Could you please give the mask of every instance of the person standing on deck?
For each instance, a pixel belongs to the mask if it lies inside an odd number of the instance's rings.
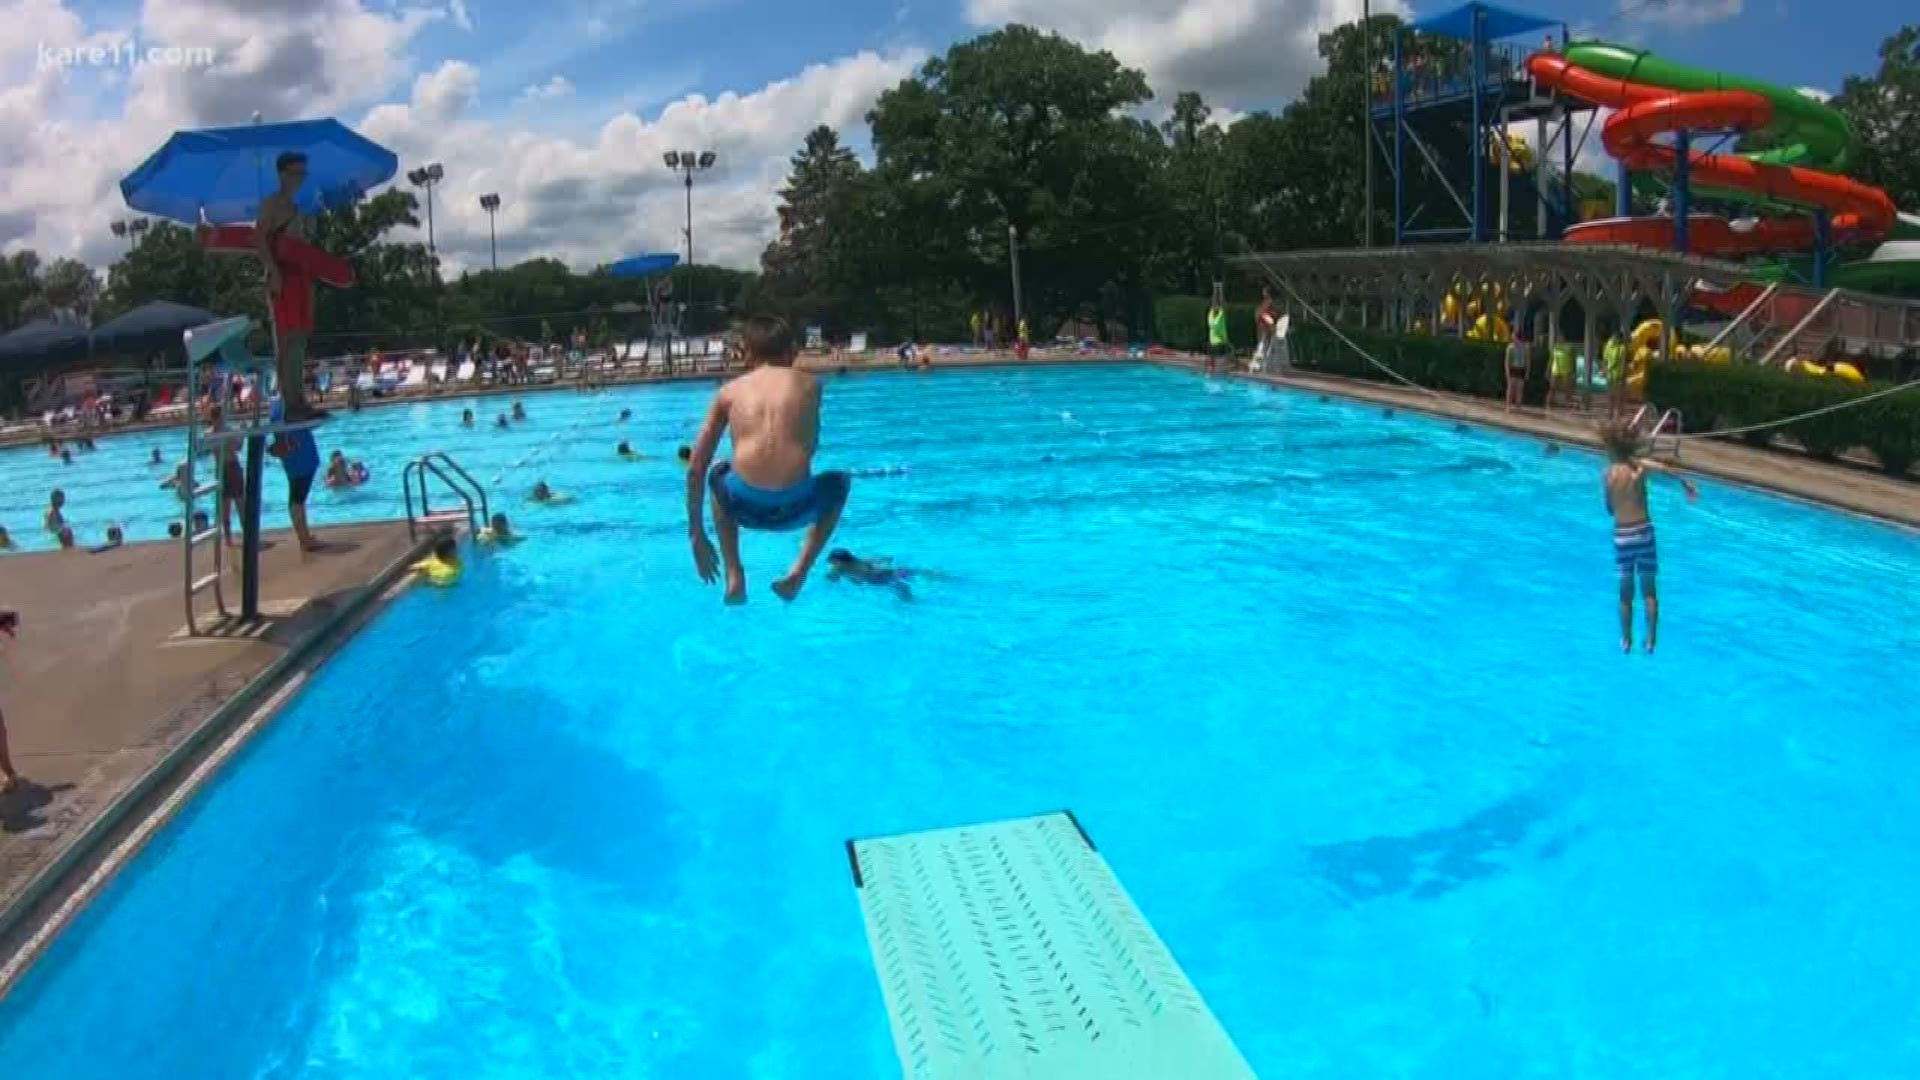
[[[1209,352],[1207,362],[1207,371],[1212,372],[1231,357],[1231,342],[1224,300],[1223,286],[1216,281],[1210,308],[1207,315],[1207,325]]]
[[[1274,302],[1270,287],[1263,286],[1260,301],[1256,311],[1256,327],[1257,341],[1253,357],[1253,369],[1264,370],[1270,358],[1277,321]]]
[[[275,247],[282,236],[302,237],[296,197],[307,176],[307,157],[297,152],[285,152],[275,159],[280,188],[263,199],[255,227],[255,241],[264,269],[268,296],[277,335],[275,355],[279,387],[289,420],[322,419],[326,414],[305,401],[305,361],[308,338],[314,328],[314,281],[305,268],[279,260]]]
[[[271,452],[280,459],[288,482],[288,512],[303,556],[320,550],[321,546],[309,531],[306,508],[307,500],[320,466],[320,457],[312,431],[304,429],[281,432],[275,437]],[[276,402],[272,412],[272,421],[279,422],[284,418],[284,402]]]
[[[1530,366],[1531,347],[1524,330],[1515,330],[1507,346],[1505,364],[1506,385],[1505,392],[1505,410],[1510,412],[1523,405],[1525,385]]]

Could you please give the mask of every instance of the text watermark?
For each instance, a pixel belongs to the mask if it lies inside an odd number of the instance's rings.
[[[39,42],[36,60],[41,70],[70,70],[82,68],[117,68],[130,69],[148,65],[183,68],[212,67],[216,61],[216,50],[210,47],[166,46],[143,46],[130,38],[117,41],[63,45]]]

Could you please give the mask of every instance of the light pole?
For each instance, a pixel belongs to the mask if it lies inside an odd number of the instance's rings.
[[[682,299],[683,309],[691,309],[693,305],[693,274],[694,252],[692,221],[692,195],[694,174],[711,168],[715,164],[716,154],[710,150],[699,151],[681,150],[664,152],[663,158],[667,169],[682,173],[685,189],[686,222],[685,235],[689,281],[686,294]]]
[[[1009,224],[1008,228],[1011,280],[1016,337],[1019,324],[1023,317],[1018,250],[1018,234],[1016,225]]]
[[[1373,247],[1374,165],[1374,153],[1371,117],[1373,98],[1374,74],[1371,50],[1370,0],[1362,0],[1361,32],[1363,65],[1362,116],[1362,145],[1364,168],[1363,247]]]
[[[143,217],[138,217],[128,220],[116,219],[110,222],[110,230],[116,237],[128,240],[130,250],[137,246],[138,238],[150,228],[150,219]]]
[[[408,178],[411,183],[426,190],[428,216],[429,252],[437,259],[437,252],[434,239],[433,208],[433,189],[444,177],[444,171],[441,163],[433,163],[425,167],[412,170],[408,173]]]
[[[497,236],[495,228],[495,216],[501,205],[500,196],[496,193],[490,193],[481,196],[479,200],[481,206],[489,215],[490,252],[492,269],[497,271],[498,267],[497,256]]]

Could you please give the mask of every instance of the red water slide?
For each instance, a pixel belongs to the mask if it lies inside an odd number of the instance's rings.
[[[1575,97],[1617,110],[1606,123],[1602,134],[1607,151],[1633,171],[1672,171],[1678,155],[1674,148],[1653,141],[1659,134],[1690,130],[1760,130],[1772,121],[1774,104],[1761,94],[1743,90],[1679,91],[1599,74],[1551,52],[1530,56],[1526,66],[1537,81]],[[1830,211],[1835,242],[1867,242],[1886,234],[1895,224],[1897,210],[1883,191],[1838,175],[1792,166],[1766,164],[1735,155],[1689,152],[1691,180],[1703,187],[1737,190]],[[1813,246],[1815,225],[1810,219],[1764,219],[1743,230],[1715,216],[1689,216],[1688,248],[1695,253],[1726,256],[1804,250]],[[1617,243],[1672,248],[1674,239],[1672,218],[1619,218],[1581,223],[1566,230],[1567,243]]]

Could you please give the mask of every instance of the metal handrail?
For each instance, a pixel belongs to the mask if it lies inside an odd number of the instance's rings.
[[[1821,315],[1842,293],[1837,288],[1830,291],[1800,320],[1778,341],[1769,350],[1759,361],[1762,366],[1770,364],[1785,347],[1791,343]]]
[[[1779,283],[1775,282],[1767,285],[1756,298],[1752,301],[1730,322],[1710,340],[1707,346],[1708,349],[1720,346],[1735,330],[1743,325],[1755,312],[1773,296],[1779,287]]]
[[[490,509],[484,488],[465,470],[443,452],[433,452],[410,461],[403,469],[402,482],[410,539],[417,538],[419,521],[432,516],[427,479],[429,473],[437,478],[458,496],[464,504],[471,529],[477,533],[485,521],[491,521]],[[416,514],[414,503],[414,489],[416,482],[419,490],[419,508]]]

